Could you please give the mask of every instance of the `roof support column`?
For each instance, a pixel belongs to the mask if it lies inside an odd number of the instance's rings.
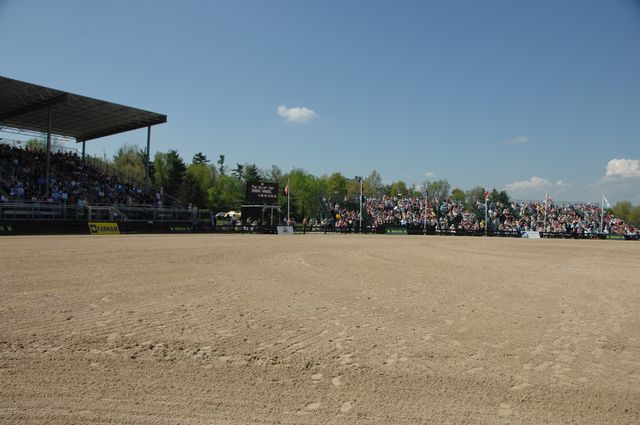
[[[48,199],[49,195],[50,185],[50,171],[51,137],[52,119],[52,115],[51,106],[47,107],[48,115],[47,135],[46,152],[46,170],[45,179],[46,177],[45,195]]]
[[[149,172],[150,152],[151,130],[151,126],[147,126],[147,141],[146,152],[145,173],[145,191],[148,192],[149,190]]]
[[[82,160],[83,166],[86,166],[86,154],[85,156],[86,150],[86,141],[83,140],[82,143]]]

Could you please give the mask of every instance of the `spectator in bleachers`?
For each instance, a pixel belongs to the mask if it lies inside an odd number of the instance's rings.
[[[0,192],[6,201],[29,201],[40,202],[45,201],[79,205],[96,204],[120,205],[127,204],[149,204],[154,199],[148,197],[141,188],[121,181],[116,177],[105,173],[100,169],[83,165],[81,157],[70,153],[52,152],[50,158],[49,195],[46,195],[46,163],[43,151],[23,149],[12,146],[0,144]]]
[[[380,198],[369,198],[364,201],[363,208],[370,221],[370,225],[374,228],[382,226],[406,226],[421,227],[425,224],[438,230],[459,231],[482,231],[487,224],[491,230],[502,232],[521,232],[527,230],[573,235],[587,235],[600,233],[601,209],[597,204],[581,203],[562,205],[550,204],[545,207],[544,202],[512,202],[508,205],[497,203],[489,203],[487,213],[488,223],[484,224],[484,204],[478,204],[474,210],[465,209],[463,204],[452,199],[440,200],[425,203],[424,197],[396,197],[384,196]],[[603,223],[603,234],[624,234],[637,235],[638,229],[605,211]],[[336,204],[330,207],[336,218],[336,227],[353,226],[360,216],[355,208],[351,209]]]

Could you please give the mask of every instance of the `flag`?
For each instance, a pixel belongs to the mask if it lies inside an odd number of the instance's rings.
[[[287,196],[287,224],[289,225],[293,224],[291,223],[290,206],[290,199],[289,188],[290,180],[289,178],[287,184],[285,187],[284,191]]]
[[[485,201],[488,201],[489,197],[489,192],[487,191],[485,191]]]
[[[603,195],[605,194],[602,195],[604,203],[606,207],[607,208],[611,208],[611,206],[609,202],[605,196]]]
[[[552,201],[552,198],[548,193],[546,196],[546,201],[544,201],[548,204],[550,204],[554,201]]]

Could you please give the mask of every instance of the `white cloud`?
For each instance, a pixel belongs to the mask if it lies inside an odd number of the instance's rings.
[[[608,162],[606,169],[606,173],[602,180],[611,181],[622,179],[640,177],[640,159],[613,159]]]
[[[573,188],[572,184],[563,180],[558,180],[554,183],[548,179],[537,176],[533,176],[528,180],[518,181],[506,184],[505,187],[510,193],[529,196],[538,196],[543,190],[554,191],[552,193],[568,195],[567,190]]]
[[[285,118],[286,122],[292,122],[305,123],[318,116],[316,112],[308,108],[304,107],[295,107],[289,108],[284,105],[280,105],[277,109],[277,114],[281,117]]]
[[[528,136],[516,136],[504,142],[505,145],[514,145],[523,144],[527,142],[528,142],[529,138]]]
[[[436,176],[436,174],[430,171],[428,171],[424,173],[424,176],[428,178],[435,178]]]
[[[532,190],[547,188],[551,186],[551,182],[547,179],[536,176],[534,176],[529,180],[519,181],[511,183],[506,184],[506,189],[510,192],[522,192]]]
[[[605,175],[596,181],[588,186],[591,195],[594,199],[598,199],[604,193],[610,201],[621,200],[628,200],[634,203],[640,203],[640,190],[638,190],[640,182],[640,159],[612,159],[607,163]]]

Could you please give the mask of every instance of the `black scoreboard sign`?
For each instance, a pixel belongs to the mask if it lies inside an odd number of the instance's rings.
[[[273,205],[277,203],[278,195],[278,183],[262,182],[247,182],[246,187],[245,204],[264,205]]]

